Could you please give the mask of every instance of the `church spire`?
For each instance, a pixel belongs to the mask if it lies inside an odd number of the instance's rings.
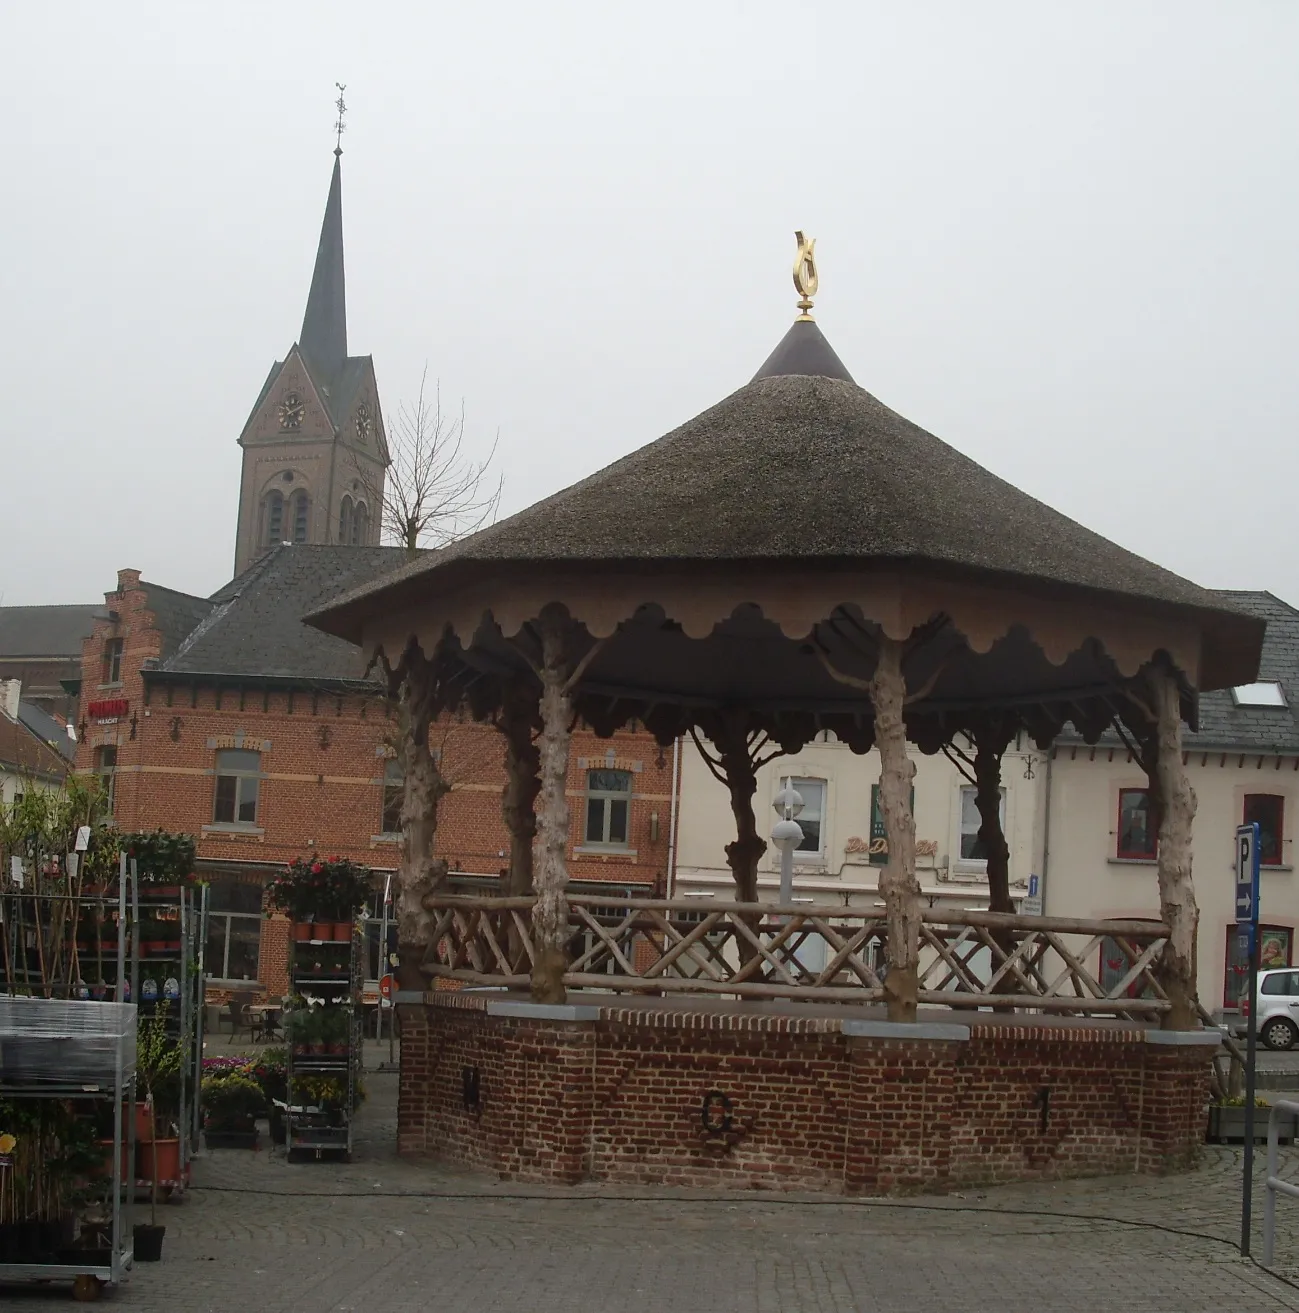
[[[299,344],[308,361],[331,380],[341,369],[347,353],[346,307],[341,202],[341,147],[335,149],[335,160],[308,300],[300,337]]]

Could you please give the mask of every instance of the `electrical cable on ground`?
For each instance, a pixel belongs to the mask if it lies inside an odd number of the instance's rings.
[[[948,1205],[865,1199],[794,1199],[769,1196],[751,1200],[732,1196],[697,1195],[686,1198],[639,1194],[553,1196],[540,1194],[370,1190],[318,1192],[320,1198],[419,1199],[461,1202],[503,1201],[508,1202],[543,1201],[549,1203],[618,1202],[668,1204],[758,1204],[762,1206],[855,1208],[1049,1218],[1074,1221],[1093,1221],[1195,1239],[1235,1248],[1236,1243],[1228,1238],[1151,1221],[1098,1214],[1080,1214],[1054,1210],[983,1207],[967,1204]],[[208,1192],[283,1197],[290,1192],[249,1187],[209,1185],[195,1188],[194,1193]],[[1268,1269],[1251,1254],[1248,1261],[1270,1278],[1299,1291],[1299,1282]],[[292,1196],[298,1198],[316,1197],[317,1192]]]

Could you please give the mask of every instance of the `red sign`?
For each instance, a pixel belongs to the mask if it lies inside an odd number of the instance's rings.
[[[129,700],[119,698],[93,701],[88,704],[87,713],[90,718],[96,720],[114,719],[125,715],[129,709]]]
[[[379,991],[382,998],[387,999],[391,998],[394,983],[392,975],[389,974],[382,977],[379,983]]]

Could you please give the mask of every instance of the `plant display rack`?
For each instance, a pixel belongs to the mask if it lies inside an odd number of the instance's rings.
[[[286,1157],[304,1153],[320,1159],[327,1153],[350,1160],[352,1148],[352,1119],[358,1093],[361,1068],[361,1000],[364,965],[363,943],[356,922],[339,923],[335,935],[345,923],[349,932],[346,938],[294,940],[291,946],[290,972],[293,996],[303,1001],[289,1014],[289,1035],[287,1041],[287,1098],[285,1110]],[[331,1052],[302,1053],[294,1042],[294,1017],[302,1012],[340,1008],[343,1014]],[[328,1108],[315,1098],[312,1087],[321,1078],[338,1082],[342,1090],[341,1108]]]
[[[79,1300],[96,1299],[104,1286],[121,1284],[133,1266],[131,1191],[123,1180],[121,1168],[124,1155],[134,1160],[134,1118],[123,1118],[123,1105],[134,1105],[137,1013],[134,1004],[6,995],[0,997],[0,1098],[106,1102],[112,1108],[113,1140],[111,1167],[105,1181],[109,1244],[93,1249],[62,1248],[57,1262],[0,1261],[0,1283],[70,1281]],[[123,961],[124,947],[119,940],[118,963]]]
[[[205,890],[200,891],[186,886],[140,883],[134,859],[131,863],[132,914],[131,921],[130,998],[136,1002],[142,1016],[150,1016],[166,1005],[166,1032],[181,1049],[179,1104],[176,1122],[178,1133],[177,1174],[157,1180],[157,1189],[170,1199],[183,1194],[189,1181],[190,1167],[198,1137],[197,1120],[202,1061],[202,1024],[204,1009],[204,983],[201,952],[206,939]],[[150,1191],[153,1183],[146,1177],[136,1179],[137,1191]]]
[[[185,1192],[198,1135],[204,1005],[203,947],[206,940],[206,887],[154,883],[136,860],[121,856],[116,883],[94,886],[76,882],[75,860],[46,861],[47,871],[18,888],[10,878],[0,886],[0,994],[77,1001],[114,1001],[135,1004],[138,1017],[148,1017],[166,1003],[166,1030],[182,1051],[178,1123],[178,1169],[156,1183],[166,1198],[177,1198]],[[136,1191],[149,1194],[152,1180],[134,1173],[134,1149],[128,1158]]]

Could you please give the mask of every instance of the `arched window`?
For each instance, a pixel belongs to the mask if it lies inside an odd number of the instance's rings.
[[[282,538],[284,523],[284,498],[278,490],[272,490],[267,496],[265,502],[265,540],[267,545],[274,545],[279,543]]]
[[[353,505],[350,496],[344,496],[340,506],[338,532],[338,544],[346,544],[350,541],[353,530]]]
[[[309,511],[309,499],[305,490],[296,491],[290,500],[292,531],[292,542],[297,543],[306,543],[308,539]]]
[[[357,501],[354,514],[351,538],[352,545],[365,545],[367,541],[368,525],[368,515],[365,503]]]

